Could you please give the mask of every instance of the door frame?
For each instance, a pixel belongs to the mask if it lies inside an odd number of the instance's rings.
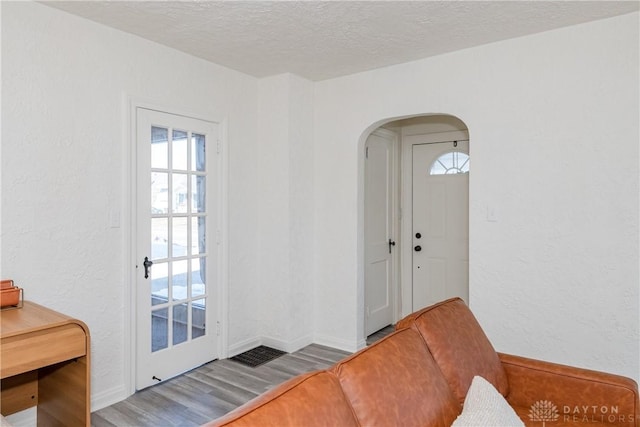
[[[122,215],[125,219],[122,223],[123,282],[125,286],[124,296],[124,375],[125,397],[136,392],[136,341],[137,337],[136,320],[137,298],[136,287],[136,263],[140,261],[135,259],[137,244],[137,178],[137,123],[136,112],[138,107],[217,123],[219,128],[218,143],[218,172],[216,178],[218,182],[217,224],[216,239],[218,246],[217,266],[217,291],[211,295],[217,302],[216,326],[219,354],[219,358],[226,358],[228,354],[228,184],[228,121],[226,117],[221,119],[207,117],[208,115],[179,109],[154,101],[123,94],[124,111],[123,124],[123,180]]]
[[[428,132],[429,125],[417,125],[408,127],[402,129],[401,140],[401,176],[400,207],[402,214],[402,225],[400,231],[400,275],[402,279],[400,284],[401,306],[401,317],[411,314],[413,303],[412,263],[413,249],[412,229],[413,217],[412,194],[413,189],[412,176],[413,163],[412,159],[413,145],[420,145],[426,143],[437,143],[458,140],[469,140],[469,131],[458,131]],[[424,141],[419,143],[408,142],[406,136],[423,135]]]
[[[393,325],[399,318],[401,297],[399,283],[400,283],[399,250],[401,246],[399,204],[400,197],[399,174],[399,170],[400,164],[399,159],[400,133],[398,132],[383,128],[377,128],[367,135],[364,146],[367,151],[367,142],[370,136],[376,134],[382,137],[392,139],[393,155],[390,174],[392,181],[391,185],[392,189],[391,198],[391,236],[388,237],[395,239],[396,244],[394,248],[391,252],[391,291],[392,321]],[[366,305],[366,273],[363,273],[364,287],[363,303]],[[366,195],[366,150],[365,152],[365,165],[364,194]],[[363,244],[363,255],[366,265],[366,243]],[[366,310],[365,312],[364,330],[366,331]],[[364,201],[364,212],[366,212],[366,198]],[[366,242],[366,235],[363,235],[364,242]],[[362,220],[364,225],[366,215]]]

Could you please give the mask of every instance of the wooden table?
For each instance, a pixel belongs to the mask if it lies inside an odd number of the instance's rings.
[[[82,322],[29,301],[25,301],[23,308],[0,311],[0,412],[6,416],[37,405],[37,426],[90,426],[90,337],[88,327]]]

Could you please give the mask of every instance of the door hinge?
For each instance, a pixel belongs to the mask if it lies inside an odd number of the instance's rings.
[[[221,150],[221,144],[220,140],[217,140],[216,145],[216,153],[219,154],[220,154]]]
[[[366,147],[365,150],[365,158],[368,159],[369,155],[369,147]]]
[[[220,336],[221,326],[220,322],[218,320],[216,323],[216,335],[219,336]]]

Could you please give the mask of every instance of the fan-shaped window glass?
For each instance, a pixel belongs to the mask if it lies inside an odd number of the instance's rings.
[[[469,172],[469,156],[463,152],[453,151],[444,154],[434,161],[430,169],[430,175],[460,174]]]

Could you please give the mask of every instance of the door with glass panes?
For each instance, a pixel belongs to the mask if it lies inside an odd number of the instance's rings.
[[[141,108],[136,108],[137,215],[136,283],[137,291],[136,314],[137,329],[136,388],[141,389],[167,379],[218,358],[216,322],[217,262],[217,245],[214,238],[217,230],[217,159],[218,125],[212,122]]]

